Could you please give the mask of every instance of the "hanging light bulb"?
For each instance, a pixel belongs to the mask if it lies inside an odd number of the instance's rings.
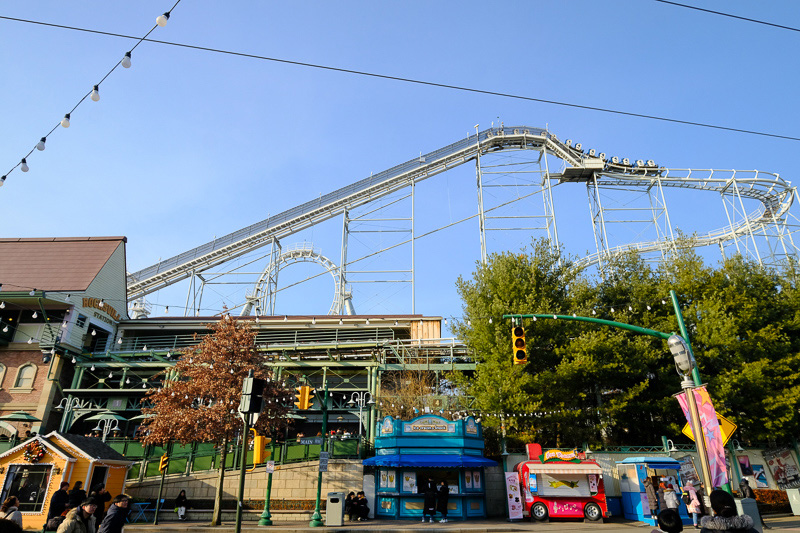
[[[147,351],[147,347],[146,344],[143,348],[143,351]]]
[[[28,344],[32,344],[33,340],[33,338],[29,338],[27,342]]]
[[[27,165],[26,158],[22,158],[20,165],[20,168],[22,172],[28,172],[29,170],[29,166]]]
[[[628,306],[628,310],[631,312],[633,311],[632,306]]]
[[[74,365],[76,362],[76,358],[73,356],[72,360],[71,361]]]
[[[368,326],[370,325],[370,321],[367,317],[366,321],[366,325]]]
[[[36,148],[40,151],[44,151],[45,149],[46,137],[42,137],[38,143],[37,142]]]
[[[34,287],[29,293],[30,296],[34,296],[36,291],[36,290]]]
[[[171,351],[168,351],[166,355],[167,358],[170,358],[171,356]]]
[[[126,384],[130,384],[130,378],[127,378],[126,380]]]
[[[537,321],[537,317],[535,315],[533,318],[534,323],[535,322]]]
[[[92,329],[91,334],[92,336],[96,336],[96,330]]]
[[[93,363],[92,366],[90,368],[91,371],[95,371],[95,366]]]
[[[100,308],[104,307],[104,301],[105,300],[101,299],[100,300],[99,304],[98,304]]]
[[[666,305],[666,302],[663,298],[661,301],[662,305]]]
[[[612,307],[610,310],[610,311],[612,314],[615,313],[615,309]]]
[[[143,383],[142,386],[142,388],[147,388],[147,387],[146,383]]]
[[[67,327],[67,323],[68,322],[64,321],[61,326],[62,328],[66,328]]]
[[[169,312],[169,306],[165,306],[165,314],[168,314]]]
[[[339,325],[343,325],[343,320],[341,317],[339,320]]]
[[[36,311],[34,311],[32,315],[32,318],[35,319],[38,317],[38,312]]]
[[[316,318],[314,317],[312,317],[312,325],[315,325],[316,323]]]
[[[646,307],[649,312],[651,309],[651,307],[652,306],[648,305]]]
[[[489,324],[492,324],[493,322],[492,318],[490,316],[489,320]]]
[[[119,339],[118,337],[117,344],[119,345],[123,344],[121,343],[123,342],[121,336]]]
[[[5,333],[8,332],[8,325],[5,325],[5,326],[2,331]]]
[[[99,87],[98,85],[94,85],[90,97],[92,101],[96,102],[100,100]]]
[[[4,309],[5,307],[5,303],[4,301],[0,301],[0,309]]]
[[[110,379],[113,378],[113,372],[109,372],[108,378]]]
[[[0,177],[0,187],[2,187],[5,182],[7,178],[7,175],[2,175],[4,176]]]
[[[121,65],[125,68],[130,68],[131,66],[131,52],[126,52],[124,55],[123,59],[121,61]]]
[[[67,128],[71,127],[70,126],[70,120],[71,116],[68,112],[61,121],[60,123],[62,127]]]
[[[170,14],[169,12],[165,12],[164,14],[160,15],[156,18],[156,24],[160,27],[165,27],[167,24]]]

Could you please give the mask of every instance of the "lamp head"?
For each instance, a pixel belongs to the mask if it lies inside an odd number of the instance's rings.
[[[668,340],[668,346],[673,356],[678,373],[683,376],[688,375],[695,368],[696,364],[695,360],[684,339],[678,335],[671,335]]]

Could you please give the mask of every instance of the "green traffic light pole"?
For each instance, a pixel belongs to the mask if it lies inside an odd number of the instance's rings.
[[[320,505],[322,480],[322,471],[318,471],[316,500],[315,509],[309,524],[310,527],[322,527],[324,524],[321,519]],[[321,451],[326,451],[327,449],[326,442],[327,444],[327,410],[328,394],[327,381],[325,381],[323,397],[321,400],[322,418],[322,442]]]
[[[502,317],[506,319],[538,318],[549,319],[556,319],[587,322],[614,327],[639,334],[651,336],[667,340],[674,333],[666,333],[619,322],[602,319],[572,315],[542,314],[509,314]],[[670,296],[676,316],[680,332],[690,353],[692,353],[688,332],[685,325],[675,291],[670,289]],[[707,453],[702,432],[698,431],[696,439],[698,446],[698,453]],[[700,387],[702,383],[698,369],[696,365],[692,370],[692,380],[695,387]],[[720,487],[724,490],[731,493],[730,482]]]
[[[270,508],[271,489],[273,474],[272,472],[268,472],[268,479],[265,497],[265,505],[264,510],[259,520],[258,524],[262,526],[269,526],[273,525],[271,518]],[[274,453],[274,443],[271,447]]]

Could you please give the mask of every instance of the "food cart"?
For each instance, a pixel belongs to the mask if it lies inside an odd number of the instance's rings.
[[[516,465],[514,470],[518,473],[525,503],[524,510],[534,520],[545,520],[549,518],[584,518],[594,522],[609,516],[606,500],[602,469],[597,462],[586,459],[585,454],[576,451],[548,450],[543,453],[540,445],[534,443],[527,446],[529,460]]]

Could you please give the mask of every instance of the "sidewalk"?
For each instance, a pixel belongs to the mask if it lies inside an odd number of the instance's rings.
[[[365,522],[345,522],[344,526],[315,528],[309,527],[308,521],[277,522],[272,526],[258,526],[251,522],[243,522],[241,530],[248,533],[263,533],[270,530],[277,530],[283,532],[318,532],[322,530],[330,530],[339,533],[366,533],[371,531],[411,533],[416,532],[437,532],[460,533],[535,531],[541,533],[553,532],[564,533],[576,532],[587,533],[591,532],[614,533],[620,532],[635,533],[648,533],[653,528],[643,523],[616,518],[602,523],[575,521],[554,521],[547,523],[532,523],[528,521],[514,522],[507,522],[501,519],[473,520],[465,522],[449,522],[445,524],[436,523],[432,524],[401,520],[372,520]],[[129,524],[124,528],[126,532],[147,533],[181,533],[185,532],[234,533],[235,523],[226,521],[218,528],[199,522],[160,521],[157,526],[150,524]],[[774,518],[765,518],[767,524],[777,531],[800,531],[800,516],[785,516]],[[684,530],[688,533],[695,531],[691,526]]]

